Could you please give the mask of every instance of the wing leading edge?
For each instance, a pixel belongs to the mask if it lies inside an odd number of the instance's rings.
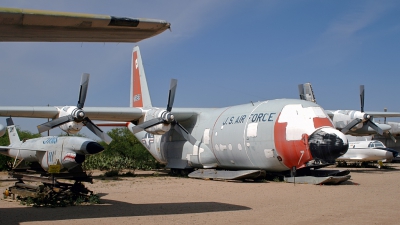
[[[143,116],[144,112],[140,108],[122,107],[85,107],[86,116],[94,120],[126,121],[136,120]],[[14,117],[40,118],[57,118],[59,114],[59,110],[62,110],[62,107],[58,107],[28,106],[0,106],[0,116],[9,117],[9,116]]]
[[[93,120],[113,121],[126,122],[132,121],[136,121],[145,116],[146,110],[141,108],[129,107],[85,107],[85,115]],[[57,118],[59,114],[59,110],[62,110],[63,107],[56,107],[52,106],[48,107],[44,106],[0,106],[0,116],[7,117],[16,117],[39,118]],[[193,117],[197,115],[203,109],[187,108],[178,108],[173,110],[176,117],[181,120],[186,120]]]
[[[366,111],[364,112],[374,117],[375,118],[392,117],[400,117],[400,112],[388,112],[370,111]],[[325,113],[332,119],[334,116],[335,115],[334,112],[338,112],[343,111],[343,114],[347,114],[345,112],[346,110],[329,110],[325,110]],[[353,110],[348,110],[346,111],[355,111]]]
[[[97,14],[89,14],[65,12],[12,8],[8,8],[0,7],[0,41],[12,41],[61,42],[137,42],[150,37],[157,35],[170,28],[170,23],[164,20],[140,18],[117,17],[113,16]]]

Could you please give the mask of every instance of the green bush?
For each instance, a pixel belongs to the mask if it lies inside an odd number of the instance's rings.
[[[104,151],[98,154],[87,156],[84,164],[84,168],[88,170],[97,169],[109,171],[114,171],[112,170],[120,171],[124,169],[133,170],[144,170],[157,169],[161,167],[161,166],[147,150],[128,129],[124,128],[116,128],[108,132],[108,135],[114,140],[108,145],[102,141],[101,143],[105,149]]]

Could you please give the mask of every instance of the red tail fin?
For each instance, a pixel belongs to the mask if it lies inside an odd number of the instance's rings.
[[[130,106],[133,107],[150,107],[152,106],[148,88],[145,74],[140,53],[139,47],[135,46],[133,49],[132,55],[131,74],[131,87]]]

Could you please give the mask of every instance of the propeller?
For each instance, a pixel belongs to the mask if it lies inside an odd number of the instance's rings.
[[[383,135],[383,130],[372,121],[372,117],[368,114],[364,113],[364,100],[365,96],[365,92],[364,85],[360,85],[360,96],[361,108],[361,112],[364,114],[362,119],[358,118],[356,118],[344,127],[341,131],[345,134],[351,129],[362,122],[370,127],[374,130],[381,135]]]
[[[88,129],[108,144],[113,140],[104,132],[92,122],[89,118],[85,116],[85,112],[83,110],[84,105],[86,98],[88,88],[89,78],[89,73],[83,73],[81,80],[79,97],[78,101],[77,106],[70,115],[63,116],[52,120],[37,126],[39,133],[41,133],[69,122],[83,123]]]
[[[137,125],[133,127],[132,132],[135,133],[142,131],[153,126],[155,126],[162,123],[169,124],[183,137],[193,145],[196,143],[196,139],[180,124],[175,120],[174,116],[171,112],[173,106],[177,85],[177,80],[175,79],[171,79],[170,87],[167,106],[166,111],[162,113],[160,117],[149,120]]]

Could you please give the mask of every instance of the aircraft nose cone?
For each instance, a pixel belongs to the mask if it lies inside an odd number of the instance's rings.
[[[89,142],[86,146],[86,151],[90,154],[95,154],[100,152],[104,150],[104,147],[99,144],[100,143],[94,142]]]
[[[333,128],[329,127],[324,127],[319,129],[318,129],[311,134],[308,139],[310,152],[314,159],[319,159],[329,163],[334,163],[336,159],[346,153],[348,149],[348,141],[345,135],[339,131]]]
[[[386,154],[387,159],[390,159],[391,160],[398,156],[399,152],[396,152],[398,151],[392,149],[386,148],[387,151]]]

